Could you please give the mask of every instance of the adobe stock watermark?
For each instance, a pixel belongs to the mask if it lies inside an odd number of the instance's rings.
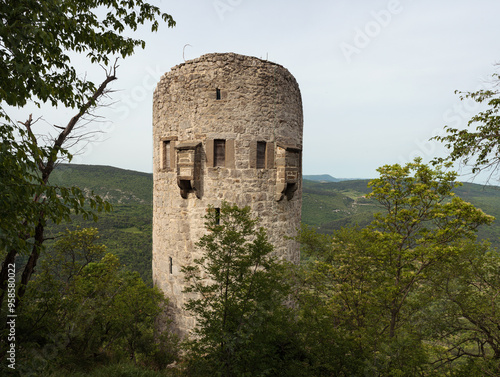
[[[375,10],[370,12],[371,20],[365,23],[364,27],[360,28],[359,27],[354,30],[354,37],[351,43],[342,42],[339,46],[347,62],[350,63],[353,55],[359,55],[371,42],[375,38],[390,24],[394,16],[400,14],[404,8],[399,0],[390,0],[387,4],[386,8],[376,11]]]
[[[153,68],[148,65],[145,69],[146,73],[139,84],[135,86],[127,92],[123,93],[117,102],[120,106],[112,110],[119,115],[119,120],[125,120],[133,110],[137,109],[140,104],[147,100],[150,93],[152,93],[164,72],[166,71],[157,65]]]
[[[7,303],[8,310],[7,319],[7,326],[8,330],[7,339],[7,343],[8,347],[7,352],[7,364],[8,368],[12,369],[16,369],[16,321],[17,317],[15,304],[16,298],[16,267],[15,263],[9,263],[7,267],[8,271],[8,282],[7,297],[8,295]]]
[[[224,21],[226,13],[234,11],[243,1],[244,0],[214,0],[213,5],[214,9],[218,15],[218,16],[221,21]]]
[[[34,348],[26,350],[28,356],[23,358],[24,363],[19,365],[17,369],[20,375],[24,377],[32,377],[39,376],[47,367],[52,362],[57,359],[58,356],[66,352],[67,348],[78,335],[80,331],[76,326],[76,323],[69,321],[63,330],[48,336],[46,344],[40,349]],[[79,325],[87,328],[94,322],[96,317],[95,313],[91,313],[81,322],[79,322]],[[103,307],[107,307],[107,302],[103,303]],[[112,301],[110,297],[109,302]]]
[[[415,140],[416,148],[406,157],[400,155],[399,160],[402,165],[412,161],[417,157],[428,158],[433,159],[436,155],[440,147],[444,144],[431,138],[438,136],[442,137],[447,134],[445,126],[458,129],[464,129],[472,117],[479,112],[481,108],[481,104],[470,98],[464,98],[463,100],[455,104],[443,112],[442,119],[444,123],[443,127],[436,128],[432,131],[432,135],[427,139],[419,139]],[[482,85],[475,90],[477,91],[486,89],[486,86]]]
[[[85,160],[84,156],[91,154],[96,143],[105,141],[117,128],[116,124],[124,121],[142,106],[146,106],[150,109],[151,94],[154,90],[161,77],[167,71],[158,65],[154,66],[148,66],[144,68],[144,75],[138,84],[125,91],[116,91],[116,93],[120,93],[119,97],[111,100],[114,102],[111,107],[111,111],[115,114],[116,118],[114,121],[109,119],[94,122],[94,127],[90,132],[92,136],[84,146],[79,146],[80,149],[75,153],[72,162],[76,164],[81,163]]]

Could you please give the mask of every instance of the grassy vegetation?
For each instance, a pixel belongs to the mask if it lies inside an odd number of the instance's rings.
[[[378,208],[374,201],[369,200],[365,197],[370,191],[367,186],[368,180],[348,181],[323,183],[314,181],[304,180],[303,185],[303,195],[302,222],[315,228],[322,233],[331,233],[335,230],[350,225],[357,225],[364,226],[370,222],[372,214],[378,211]]]

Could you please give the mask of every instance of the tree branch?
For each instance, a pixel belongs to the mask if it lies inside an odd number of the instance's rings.
[[[79,120],[88,112],[91,107],[95,105],[98,99],[105,94],[105,89],[109,83],[117,79],[116,74],[116,70],[118,67],[116,60],[115,63],[106,73],[106,78],[88,100],[80,109],[78,113],[74,115],[55,140],[53,145],[51,148],[51,152],[48,160],[45,166],[42,170],[42,180],[46,184],[57,160],[57,154],[61,149],[63,144],[71,133]]]

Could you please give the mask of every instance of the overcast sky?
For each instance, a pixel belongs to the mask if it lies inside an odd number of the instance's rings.
[[[341,178],[369,178],[377,176],[376,168],[385,164],[404,163],[419,155],[426,160],[443,153],[442,145],[427,140],[441,131],[444,126],[465,127],[468,119],[478,110],[473,104],[461,102],[455,90],[474,91],[488,84],[495,69],[494,64],[500,61],[500,1],[492,0],[286,0],[200,0],[166,1],[152,1],[176,19],[176,27],[171,29],[163,25],[156,34],[150,34],[144,27],[139,34],[147,43],[146,49],[121,62],[113,89],[114,105],[99,113],[107,119],[97,127],[107,132],[100,142],[91,145],[73,161],[77,163],[107,165],[147,172],[152,172],[152,93],[161,75],[175,65],[211,52],[233,52],[271,60],[284,66],[294,75],[301,89],[304,111],[303,174],[327,174]],[[51,123],[67,123],[70,111],[43,112],[45,119]],[[98,82],[103,76],[101,70],[89,69],[88,75]]]

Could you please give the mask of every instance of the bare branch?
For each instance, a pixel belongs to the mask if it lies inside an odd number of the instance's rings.
[[[71,119],[54,141],[54,143],[51,149],[51,153],[45,166],[42,170],[42,178],[44,182],[47,182],[51,172],[54,168],[57,158],[57,154],[61,149],[64,142],[66,141],[78,122],[84,115],[88,113],[91,108],[95,106],[99,98],[106,94],[106,88],[109,83],[117,79],[116,75],[117,61],[115,61],[115,64],[106,71],[106,78],[96,90],[86,103],[82,106],[77,114],[71,118]]]

